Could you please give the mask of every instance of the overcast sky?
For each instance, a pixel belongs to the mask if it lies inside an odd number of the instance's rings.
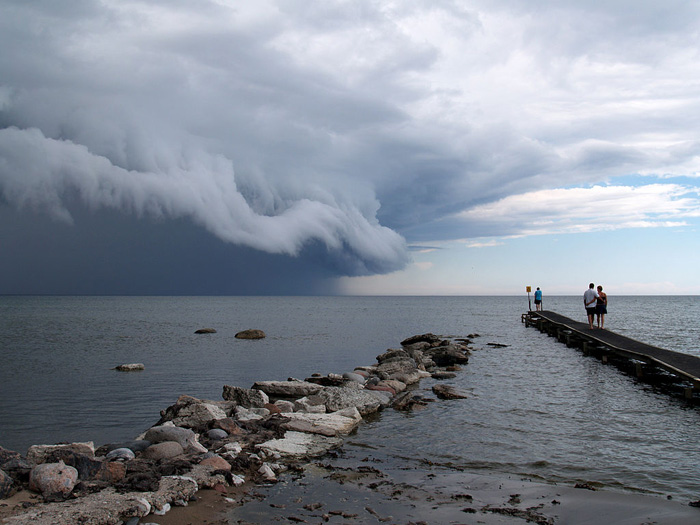
[[[614,294],[700,294],[700,4],[694,0],[641,1],[529,0],[236,0],[0,0],[0,293],[253,294],[522,294],[527,285],[543,287],[545,294],[580,294],[592,280]]]

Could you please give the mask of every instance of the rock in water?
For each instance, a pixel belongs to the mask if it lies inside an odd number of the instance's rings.
[[[193,333],[198,334],[206,334],[217,333],[217,331],[213,328],[202,328],[197,330]]]
[[[123,364],[118,366],[114,368],[114,370],[127,372],[128,371],[140,371],[145,369],[145,368],[144,364],[140,363],[133,363],[129,364]]]
[[[249,329],[237,333],[234,337],[241,339],[261,339],[266,337],[266,334],[262,330],[256,329]]]
[[[432,390],[438,398],[443,399],[464,399],[468,398],[467,393],[449,385],[440,384],[432,386]]]

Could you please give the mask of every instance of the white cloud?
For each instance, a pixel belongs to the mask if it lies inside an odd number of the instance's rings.
[[[700,217],[700,197],[698,190],[675,184],[651,184],[643,186],[597,186],[586,188],[543,190],[507,197],[492,203],[476,206],[457,215],[461,219],[495,227],[501,227],[503,235],[513,236],[606,231],[628,228],[662,228],[687,226],[685,219]]]

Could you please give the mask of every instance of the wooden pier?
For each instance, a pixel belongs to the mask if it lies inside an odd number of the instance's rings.
[[[581,349],[585,355],[592,355],[598,357],[605,363],[612,363],[641,380],[651,383],[661,384],[668,389],[681,393],[686,399],[695,400],[700,396],[700,357],[664,349],[643,343],[606,330],[590,329],[587,323],[578,322],[552,311],[530,311],[522,315],[521,320],[527,326],[533,326],[571,347]]]

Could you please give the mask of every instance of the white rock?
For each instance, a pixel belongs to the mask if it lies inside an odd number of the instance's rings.
[[[271,440],[261,444],[257,445],[257,448],[270,452],[276,452],[283,456],[301,457],[308,456],[320,456],[326,454],[329,450],[342,444],[342,439],[334,437],[329,437],[293,431],[287,431],[282,439]]]

